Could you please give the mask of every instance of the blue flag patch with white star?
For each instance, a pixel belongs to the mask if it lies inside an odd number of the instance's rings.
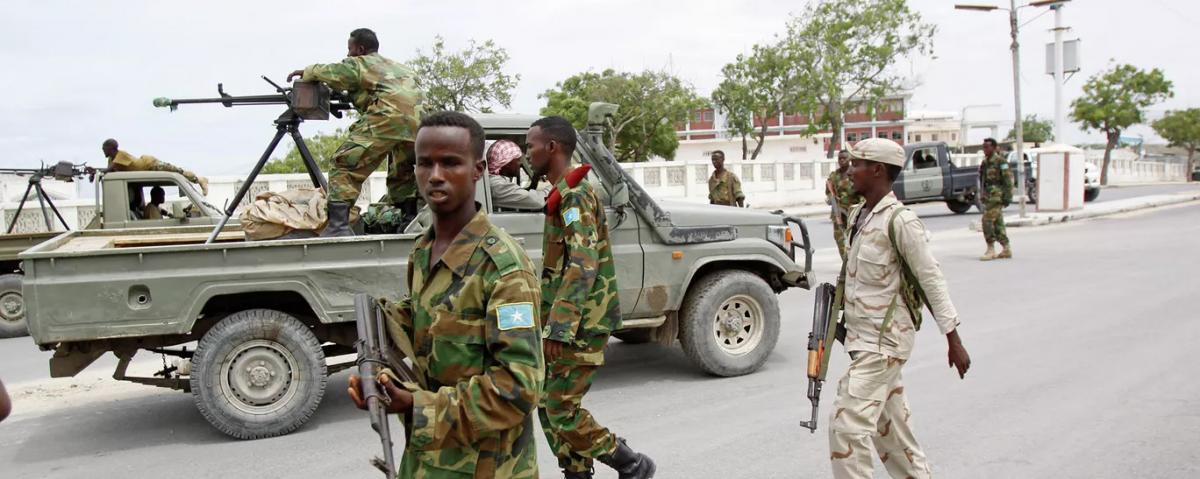
[[[580,219],[580,211],[578,207],[572,207],[563,213],[564,222],[564,226],[568,226]]]
[[[532,303],[514,303],[497,306],[498,328],[503,331],[507,330],[525,328],[532,328],[534,325],[534,311]]]

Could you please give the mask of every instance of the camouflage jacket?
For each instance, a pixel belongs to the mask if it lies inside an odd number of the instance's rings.
[[[845,346],[847,351],[871,351],[902,359],[908,359],[915,341],[915,326],[899,291],[903,274],[889,235],[889,221],[894,210],[904,205],[890,192],[869,211],[865,211],[863,205],[855,206],[848,223],[855,226],[847,255],[844,296]],[[904,210],[897,215],[895,225],[897,246],[930,302],[930,309],[941,332],[945,335],[959,326],[958,314],[951,301],[941,269],[929,246],[925,226],[912,210]],[[884,331],[884,319],[893,301],[897,302],[893,311],[893,319]]]
[[[744,200],[745,197],[742,191],[740,180],[737,176],[727,169],[722,176],[718,177],[715,171],[708,180],[709,195],[710,203],[718,205],[737,206],[737,200]]]
[[[571,344],[579,348],[570,359],[580,364],[598,365],[603,363],[603,345],[612,331],[620,328],[621,320],[615,267],[603,207],[589,182],[584,178],[571,188],[564,179],[555,186],[562,198],[556,211],[547,211],[544,227],[541,312],[545,322],[543,338]]]
[[[827,186],[826,191],[826,196],[831,205],[836,201],[839,210],[843,218],[847,216],[854,205],[862,202],[863,197],[854,190],[850,179],[847,172],[843,172],[835,168],[829,175],[827,181],[832,188]],[[834,196],[830,196],[830,189],[832,189]]]
[[[1000,153],[996,152],[984,161],[982,168],[981,180],[983,185],[982,192],[985,200],[992,199],[998,200],[1007,194],[1010,195],[1013,188],[1013,176],[1007,160]]]
[[[409,297],[386,306],[389,332],[394,341],[404,333],[412,340],[417,375],[422,375],[427,389],[415,391],[411,421],[404,426],[410,432],[403,459],[401,477],[538,478],[533,413],[539,403],[545,372],[540,338],[539,295],[533,264],[519,245],[507,233],[491,224],[485,212],[479,212],[463,229],[437,262],[431,264],[432,228],[419,238],[410,257],[408,272]]]
[[[401,141],[414,141],[420,114],[421,95],[416,86],[414,72],[406,66],[386,58],[377,53],[347,58],[339,63],[310,65],[304,69],[302,80],[307,81],[320,81],[327,84],[336,91],[348,91],[352,102],[359,113],[358,119],[351,127],[351,132],[359,132],[379,139]]]

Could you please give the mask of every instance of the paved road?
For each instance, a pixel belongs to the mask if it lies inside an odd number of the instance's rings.
[[[946,368],[944,342],[932,328],[923,331],[905,374],[916,429],[939,477],[1001,478],[1200,477],[1200,384],[1192,367],[1200,336],[1200,317],[1190,305],[1197,297],[1195,276],[1186,266],[1200,264],[1200,205],[1191,205],[1094,221],[1012,231],[1018,257],[1006,262],[979,263],[977,237],[965,231],[940,234],[933,240],[963,319],[962,333],[975,365],[964,382]],[[290,436],[249,442],[231,441],[209,427],[194,409],[189,395],[96,379],[47,381],[42,389],[20,388],[15,416],[0,426],[0,477],[147,477],[153,474],[203,478],[250,477],[377,477],[365,462],[377,446],[365,418],[345,399],[345,372],[331,379],[327,396],[310,424]],[[746,377],[719,379],[695,373],[677,347],[614,345],[587,404],[594,413],[635,447],[655,454],[662,478],[782,478],[827,476],[828,449],[824,427],[813,436],[796,424],[809,413],[804,395],[804,344],[812,302],[810,293],[792,290],[780,298],[786,317],[779,345],[762,371]],[[835,255],[828,247],[818,253],[818,271],[825,279],[835,274]],[[554,477],[554,461],[541,441],[542,477]],[[845,371],[844,356],[835,357],[833,378]],[[6,340],[0,346],[7,358],[14,343]],[[0,366],[0,377],[11,374],[8,364]],[[825,406],[832,404],[832,387],[825,394]],[[617,477],[603,469],[597,477]]]

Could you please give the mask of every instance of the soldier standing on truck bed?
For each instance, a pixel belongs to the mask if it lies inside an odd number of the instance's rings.
[[[983,141],[984,161],[980,168],[981,194],[984,205],[984,212],[982,220],[982,228],[987,247],[985,254],[980,259],[984,261],[1013,258],[1003,216],[1003,209],[1011,202],[1013,185],[1011,172],[1008,162],[998,150],[996,140],[988,138]],[[1003,249],[999,254],[995,254],[994,245],[998,241]]]
[[[631,450],[623,440],[596,422],[591,413],[582,407],[582,401],[604,359],[604,349],[612,332],[620,328],[621,320],[615,269],[603,207],[586,177],[590,165],[570,169],[570,159],[576,145],[577,132],[567,119],[551,115],[533,123],[526,136],[527,150],[536,177],[544,176],[554,187],[546,199],[541,292],[541,316],[545,325],[542,333],[546,362],[546,381],[539,414],[549,445],[568,479],[592,478],[593,460],[597,460],[617,470],[621,479],[649,478],[654,476],[655,464],[649,457]]]
[[[424,384],[399,387],[400,380],[382,374],[378,381],[390,398],[389,413],[406,413],[406,443],[398,477],[428,479],[470,477],[538,479],[533,417],[544,376],[538,311],[539,291],[533,263],[514,239],[492,223],[475,201],[475,185],[483,175],[484,130],[473,118],[458,112],[439,112],[424,118],[416,135],[416,182],[433,215],[433,225],[417,240],[408,262],[408,298],[386,305],[387,327],[393,345],[412,345],[414,370]],[[351,376],[349,394],[359,409],[366,409],[359,376]]]
[[[302,80],[324,82],[336,91],[347,91],[359,115],[357,121],[351,125],[346,142],[341,145],[332,159],[333,167],[329,175],[328,210],[329,222],[321,236],[350,236],[349,219],[351,209],[359,196],[361,186],[385,158],[389,158],[387,182],[388,198],[411,219],[419,208],[412,162],[414,136],[420,114],[421,95],[416,86],[414,72],[403,64],[384,57],[378,53],[379,43],[376,35],[371,29],[361,28],[350,32],[347,57],[340,63],[311,65],[288,75],[288,81],[297,76]]]
[[[848,175],[849,161],[849,152],[843,148],[838,155],[838,168],[829,174],[826,184],[826,192],[827,200],[831,206],[831,219],[833,226],[834,239],[843,262],[846,260],[845,234],[847,229],[847,216],[852,207],[863,200],[862,196],[855,191]]]
[[[874,138],[857,142],[850,151],[851,165],[848,171],[854,187],[866,200],[849,214],[851,227],[849,250],[838,290],[843,296],[844,345],[852,360],[845,375],[839,382],[829,430],[832,469],[834,478],[873,478],[873,448],[891,477],[929,478],[931,473],[926,458],[915,438],[909,423],[910,416],[900,372],[909,357],[921,322],[921,305],[926,302],[938,327],[948,340],[948,362],[964,378],[971,362],[958,334],[958,317],[939,266],[930,249],[923,223],[915,214],[896,199],[891,186],[906,161],[903,147],[888,139]]]
[[[109,138],[102,143],[102,150],[108,161],[106,171],[161,171],[177,173],[183,176],[189,181],[199,185],[204,195],[208,195],[208,182],[207,178],[195,174],[149,155],[137,157],[119,149],[117,140]],[[94,173],[95,169],[89,168],[89,173]]]
[[[716,150],[711,155],[711,160],[715,170],[708,180],[709,196],[710,204],[730,206],[744,207],[745,196],[742,191],[740,179],[733,173],[724,168],[725,156],[724,151]]]

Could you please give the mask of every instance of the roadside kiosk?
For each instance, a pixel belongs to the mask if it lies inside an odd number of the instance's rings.
[[[1027,154],[1034,159],[1036,167],[1037,191],[1037,200],[1036,205],[1038,211],[1066,211],[1084,208],[1084,183],[1085,155],[1083,150],[1069,145],[1054,144],[1029,150]]]

